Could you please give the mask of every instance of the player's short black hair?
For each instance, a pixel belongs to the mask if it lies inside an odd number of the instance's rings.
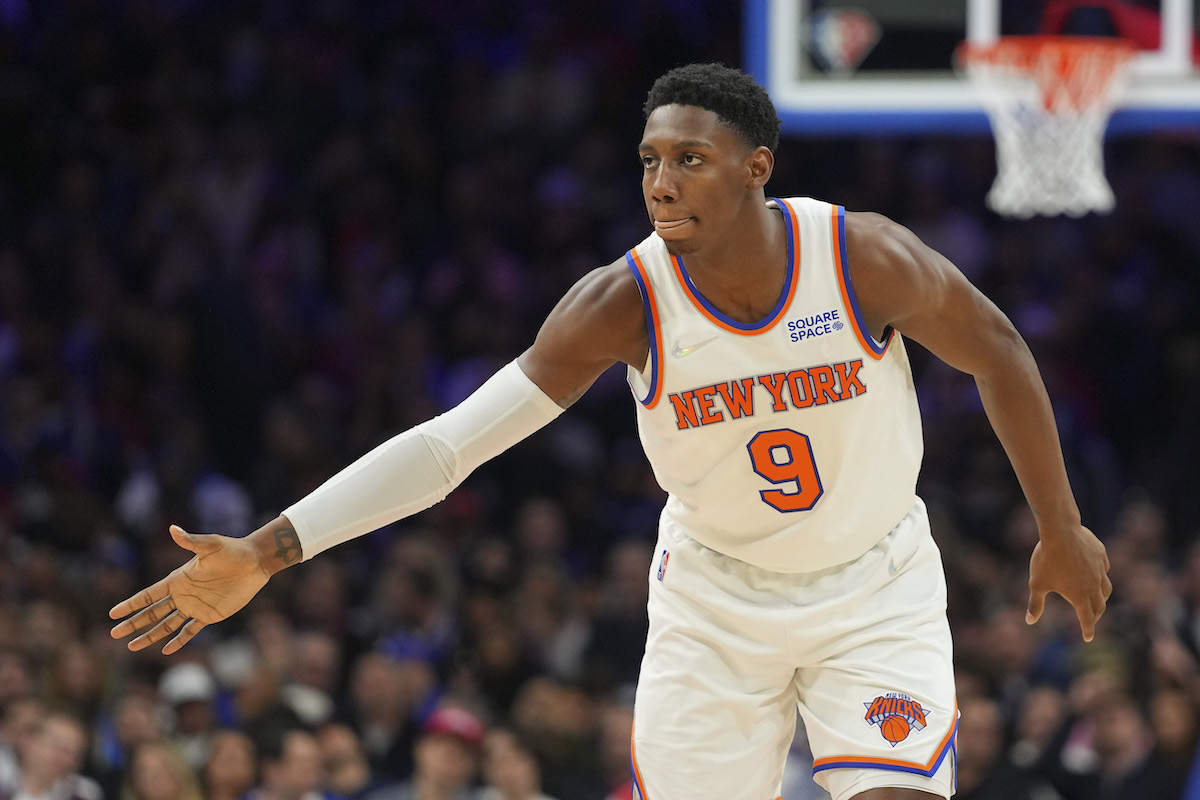
[[[643,110],[646,118],[657,108],[664,105],[675,104],[696,106],[714,112],[722,122],[730,127],[752,147],[765,146],[774,152],[779,144],[780,121],[774,105],[765,88],[752,77],[741,71],[718,63],[698,63],[674,68],[657,79],[649,91]]]

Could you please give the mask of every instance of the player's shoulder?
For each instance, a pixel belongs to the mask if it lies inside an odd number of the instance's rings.
[[[622,258],[593,269],[577,280],[556,305],[539,332],[531,351],[534,360],[559,375],[563,374],[562,364],[573,365],[583,373],[598,364],[605,368],[618,360],[628,364],[643,363],[648,346],[648,329],[639,288]],[[582,386],[589,385],[598,372],[586,375],[586,384],[564,386],[564,392],[555,394],[532,374],[533,379],[555,398],[572,398],[565,405],[577,398]]]
[[[924,247],[919,238],[908,228],[885,215],[874,211],[847,211],[845,217],[846,252],[851,273],[892,268],[917,256]]]
[[[645,338],[645,319],[642,290],[623,256],[607,264],[593,269],[580,277],[568,291],[556,310],[556,316],[570,328],[589,338],[598,337],[615,340],[640,340]]]
[[[640,295],[636,280],[628,265],[625,255],[607,264],[593,269],[583,275],[570,290],[570,294],[590,305],[628,304],[633,301],[640,305]]]
[[[913,309],[927,305],[928,298],[938,295],[953,279],[957,271],[949,261],[923,243],[919,237],[905,226],[879,212],[846,212],[845,230],[847,266],[861,312],[871,330],[876,331],[910,315]]]
[[[854,211],[847,209],[844,214],[847,235],[853,235],[863,238],[881,239],[888,240],[906,235],[914,236],[907,228],[884,214],[873,211]]]

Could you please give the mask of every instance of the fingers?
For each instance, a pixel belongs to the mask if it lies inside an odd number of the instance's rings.
[[[128,650],[137,651],[170,637],[163,649],[164,654],[169,655],[179,650],[200,632],[207,624],[187,616],[177,609],[169,588],[171,575],[110,608],[110,618],[117,619],[127,617],[112,628],[109,634],[114,638],[122,638],[141,631],[139,635],[128,643]],[[171,525],[168,532],[178,546],[202,557],[204,552],[210,552],[214,545],[208,544],[208,536],[195,537],[177,525]]]
[[[174,634],[187,622],[188,618],[176,610],[172,610],[155,625],[128,643],[128,649],[136,651],[141,650],[165,638]]]
[[[186,617],[179,611],[173,611],[155,626],[130,642],[128,646],[130,650],[137,651],[172,636],[161,651],[165,655],[170,655],[178,651],[206,627],[207,624],[195,619]]]
[[[173,524],[169,526],[169,533],[177,545],[192,552],[196,552],[196,544],[191,534],[187,532],[179,526]]]
[[[167,590],[165,581],[160,581],[115,605],[108,611],[111,619],[119,619],[142,609],[147,609],[167,596]]]
[[[1086,615],[1081,612],[1078,615],[1080,622],[1082,637],[1085,642],[1089,642],[1093,641],[1095,634],[1096,620],[1099,616],[1092,614]]]
[[[1107,609],[1107,602],[1113,591],[1113,585],[1108,575],[1103,574],[1097,591],[1092,597],[1085,608],[1077,606],[1077,615],[1080,619],[1082,636],[1086,643],[1094,640],[1096,625]]]
[[[1041,617],[1044,610],[1046,594],[1046,590],[1035,591],[1031,590],[1026,616],[1026,621],[1028,625],[1034,625]]]
[[[1097,623],[1106,611],[1107,601],[1112,592],[1111,582],[1105,577],[1099,593],[1090,598],[1082,599],[1078,602],[1071,601],[1080,623],[1082,638],[1086,643],[1094,640]],[[1026,617],[1027,624],[1032,625],[1039,621],[1044,611],[1047,590],[1031,591]]]
[[[132,617],[121,622],[112,628],[111,635],[115,638],[121,638],[143,629],[141,634],[129,642],[127,646],[132,651],[139,651],[153,644],[173,636],[163,648],[163,654],[169,655],[179,650],[206,627],[206,623],[187,616],[174,607],[173,597],[166,597]]]
[[[213,534],[194,534],[186,531],[177,525],[171,525],[168,530],[172,538],[178,546],[200,557],[209,555],[221,549],[222,542],[226,541],[226,537]]]
[[[1100,597],[1093,599],[1088,610],[1089,614],[1086,619],[1082,613],[1079,614],[1081,623],[1081,631],[1085,642],[1093,641],[1095,634],[1096,625],[1107,609],[1107,600],[1111,593],[1111,582],[1107,589],[1103,589]]]
[[[109,616],[113,619],[119,619],[156,603],[168,596],[167,581],[164,579],[159,581],[116,605],[109,610]],[[197,552],[197,545],[192,536],[177,525],[170,525],[169,532],[175,542],[181,547],[192,552]],[[114,634],[114,638],[126,634]],[[134,628],[142,626],[137,624]],[[129,629],[126,633],[133,631]]]
[[[110,635],[114,638],[122,638],[146,627],[160,622],[175,613],[175,605],[172,597],[168,596],[153,603],[139,612],[115,625],[110,631]],[[110,614],[114,615],[130,600],[113,608]],[[141,595],[148,594],[149,589],[134,597],[138,600]]]
[[[1094,640],[1097,623],[1106,611],[1108,597],[1111,593],[1111,583],[1107,589],[1102,588],[1098,594],[1089,599],[1073,604],[1080,623],[1082,637],[1085,642],[1090,642]]]
[[[175,637],[170,640],[164,647],[162,651],[163,655],[170,655],[176,652],[189,642],[202,630],[206,627],[206,624],[192,618],[182,625]]]

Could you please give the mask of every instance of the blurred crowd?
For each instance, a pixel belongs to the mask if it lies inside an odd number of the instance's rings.
[[[0,798],[135,800],[357,798],[380,800],[627,800],[631,699],[645,633],[646,577],[662,495],[641,454],[623,374],[612,370],[564,417],[476,473],[441,505],[281,573],[247,609],[169,658],[110,640],[108,607],[183,562],[166,525],[243,536],[377,442],[454,404],[525,347],[554,301],[585,271],[616,259],[647,234],[635,152],[645,91],[665,68],[696,59],[741,63],[739,8],[723,0],[652,0],[571,5],[550,0],[37,0],[0,0]],[[982,205],[996,167],[990,137],[785,137],[770,192],[809,195],[892,216],[948,256],[1011,316],[1034,349],[1051,392],[1083,518],[1109,546],[1116,590],[1093,644],[1082,646],[1073,613],[1059,600],[1035,628],[1024,623],[1028,558],[1038,533],[969,380],[912,347],[928,450],[921,485],[945,559],[960,680],[959,796],[971,800],[1173,800],[1184,797],[1200,739],[1200,511],[1195,495],[1200,447],[1200,131],[1176,130],[1108,142],[1108,173],[1119,202],[1112,215],[1008,222]],[[784,800],[818,799],[801,730],[788,769]]]

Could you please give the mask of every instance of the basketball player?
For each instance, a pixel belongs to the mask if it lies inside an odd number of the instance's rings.
[[[112,609],[116,638],[140,632],[128,645],[136,650],[166,639],[163,653],[174,653],[206,626],[236,612],[280,569],[440,501],[474,468],[552,421],[616,361],[626,363],[642,442],[667,497],[649,580],[649,635],[637,691],[632,754],[635,787],[642,800],[772,800],[779,796],[783,765],[799,708],[815,756],[814,777],[837,800],[915,800],[952,795],[956,710],[943,573],[922,501],[914,494],[923,441],[904,339],[911,338],[976,380],[987,414],[1007,452],[1038,522],[1040,540],[1031,557],[1028,622],[1036,622],[1051,590],[1074,605],[1085,640],[1091,640],[1111,590],[1105,548],[1082,523],[1067,478],[1048,398],[1029,350],[1008,319],[945,259],[891,220],[805,198],[769,199],[764,193],[774,165],[780,123],[764,89],[739,71],[713,64],[670,70],[650,90],[640,152],[644,198],[654,232],[624,256],[582,278],[553,309],[530,348],[457,407],[382,444],[245,539],[170,531],[178,545],[196,554],[186,565]]]

